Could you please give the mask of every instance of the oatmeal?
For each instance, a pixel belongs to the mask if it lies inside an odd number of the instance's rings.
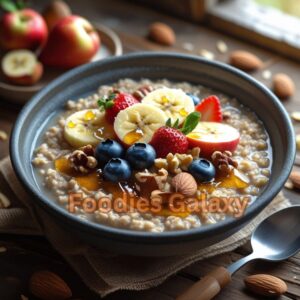
[[[55,202],[80,218],[89,221],[132,230],[158,232],[189,229],[218,222],[228,217],[237,217],[255,200],[269,181],[272,158],[272,153],[268,135],[263,125],[254,113],[234,99],[207,88],[186,83],[175,83],[163,80],[153,82],[149,80],[134,81],[130,79],[124,79],[110,86],[101,86],[95,94],[83,99],[67,101],[64,112],[54,120],[54,125],[48,127],[41,138],[42,142],[36,149],[32,161],[37,177],[45,190],[49,192]]]

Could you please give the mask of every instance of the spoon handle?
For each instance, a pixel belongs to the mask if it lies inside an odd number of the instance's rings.
[[[224,287],[231,281],[231,274],[223,267],[218,267],[211,272],[193,285],[188,289],[176,298],[176,300],[209,300],[215,297],[221,290]]]

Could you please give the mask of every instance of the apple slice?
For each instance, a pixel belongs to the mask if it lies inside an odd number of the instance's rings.
[[[7,80],[12,83],[20,85],[31,85],[37,82],[41,78],[43,71],[43,67],[41,63],[37,59],[34,53],[28,50],[16,50],[8,52],[3,58],[2,61],[2,71]]]
[[[187,138],[189,142],[189,147],[200,147],[201,151],[201,156],[209,158],[214,151],[229,151],[234,152],[238,144],[240,139],[240,135],[238,131],[234,128],[228,125],[220,123],[214,122],[200,122],[197,126],[192,132],[187,135]]]

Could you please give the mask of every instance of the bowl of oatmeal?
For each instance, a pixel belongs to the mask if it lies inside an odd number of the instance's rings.
[[[34,202],[48,212],[66,230],[93,245],[118,252],[139,255],[172,255],[186,253],[215,243],[233,234],[245,225],[269,203],[281,189],[290,172],[295,154],[294,134],[288,115],[279,101],[269,90],[247,74],[224,64],[208,61],[194,56],[162,53],[144,53],[128,55],[90,64],[71,71],[56,80],[35,96],[23,109],[16,123],[11,140],[11,156],[14,169],[27,191],[32,194]]]

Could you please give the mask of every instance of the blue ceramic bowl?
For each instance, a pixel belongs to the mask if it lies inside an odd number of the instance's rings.
[[[224,64],[210,61],[194,56],[171,53],[137,53],[113,58],[93,63],[79,67],[68,72],[54,81],[33,97],[31,101],[24,107],[17,120],[11,138],[11,158],[15,172],[27,191],[32,195],[32,200],[50,214],[64,228],[92,245],[121,253],[137,255],[171,255],[187,253],[221,241],[236,232],[244,226],[268,205],[281,189],[289,175],[293,164],[295,153],[295,144],[293,128],[287,112],[273,93],[259,82],[243,72]],[[210,87],[231,96],[238,98],[240,102],[255,112],[263,123],[270,137],[273,153],[272,173],[268,184],[256,200],[240,219],[228,219],[219,223],[190,230],[158,233],[139,232],[109,227],[104,225],[83,221],[69,213],[40,191],[35,179],[31,163],[32,155],[39,136],[49,120],[63,109],[64,103],[69,99],[76,99],[96,91],[99,85],[113,83],[122,78],[128,78],[139,79],[143,78],[156,79],[166,78],[172,81],[185,81]]]

